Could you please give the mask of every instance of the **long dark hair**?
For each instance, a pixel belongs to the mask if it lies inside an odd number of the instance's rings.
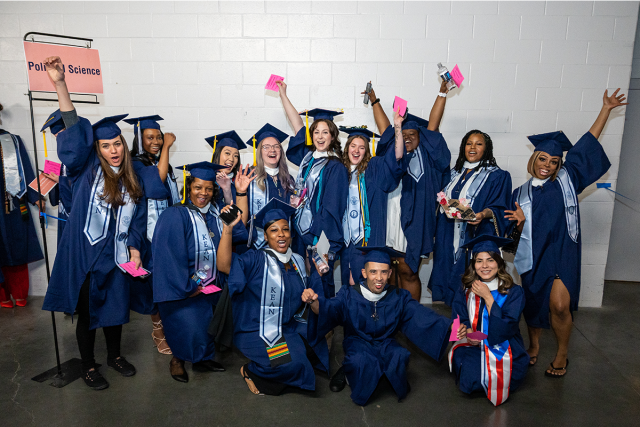
[[[134,203],[139,201],[143,194],[135,172],[132,165],[131,156],[125,138],[121,135],[119,136],[123,145],[123,160],[120,166],[119,172],[114,172],[107,161],[102,155],[100,149],[99,140],[94,140],[94,146],[102,168],[105,182],[104,189],[101,199],[115,207],[123,206],[125,204],[121,190],[123,185]]]
[[[190,200],[190,194],[191,186],[194,180],[193,176],[186,176],[186,180],[185,180],[181,194],[184,194],[184,186],[186,186],[186,196],[185,200],[183,204],[187,204],[192,203]],[[213,194],[211,199],[211,203],[215,203],[220,193],[219,185],[215,185],[214,181],[213,190]]]
[[[327,151],[332,152],[340,159],[342,158],[342,154],[341,143],[339,137],[339,130],[335,123],[331,120],[325,119],[316,119],[312,124],[309,129],[310,134],[313,139],[313,134],[318,124],[322,122],[326,123],[329,129],[332,140]],[[312,144],[310,148],[314,152],[316,149],[315,145]]]
[[[215,153],[213,154],[212,163],[216,164],[220,164],[221,151],[228,146],[223,146],[217,145]],[[234,177],[236,176],[241,164],[241,162],[240,153],[238,149],[238,160],[237,164],[233,167],[231,171],[234,175]],[[231,147],[229,148],[233,148],[235,147]]]
[[[470,136],[476,134],[482,135],[485,143],[485,150],[479,165],[475,168],[478,169],[490,166],[497,166],[497,163],[493,154],[493,143],[490,136],[488,134],[476,129],[475,129],[468,132],[462,139],[459,151],[459,155],[454,168],[457,172],[461,172],[463,170],[463,166],[466,160],[465,149],[466,144]]]
[[[500,254],[495,252],[487,252],[498,265],[498,272],[496,277],[499,279],[499,283],[498,292],[502,294],[507,294],[509,289],[515,285],[512,277],[506,270],[506,264]],[[475,264],[478,253],[475,253],[462,278],[462,283],[465,289],[471,288],[474,281],[477,280],[481,280],[475,270]]]
[[[359,138],[364,141],[364,156],[360,162],[356,167],[356,171],[358,175],[364,172],[369,164],[369,160],[371,160],[371,150],[369,147],[369,139],[361,135],[351,135],[347,140],[347,142],[344,146],[344,151],[342,154],[342,163],[347,170],[347,172],[351,173],[351,160],[349,160],[349,147],[354,139]]]

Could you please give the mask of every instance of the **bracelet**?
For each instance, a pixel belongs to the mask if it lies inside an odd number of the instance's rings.
[[[370,106],[373,106],[378,103],[380,102],[380,98],[378,98],[370,104],[372,105]]]
[[[447,97],[447,93],[438,92],[440,93],[436,94],[440,97],[446,98]]]
[[[236,196],[239,197],[247,196],[247,192],[243,192],[245,193],[236,193]]]

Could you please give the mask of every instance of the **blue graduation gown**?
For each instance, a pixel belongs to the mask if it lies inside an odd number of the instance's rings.
[[[5,187],[3,165],[0,159],[0,190],[1,194],[0,207],[0,266],[17,266],[44,259],[30,210],[23,219],[20,209],[20,199],[13,197],[13,203],[15,207],[8,215],[5,210]],[[39,200],[39,194],[28,187],[35,177],[27,152],[20,137],[14,134],[17,140],[27,189],[24,197],[32,204]],[[10,133],[0,129],[0,135]]]
[[[59,246],[65,226],[68,221],[70,210],[71,212],[72,200],[72,185],[69,177],[61,175],[58,183],[51,191],[49,194],[50,203],[54,206],[58,206],[58,211],[57,216],[59,219],[57,223],[57,241]]]
[[[130,302],[129,291],[132,277],[120,271],[115,262],[115,236],[117,208],[112,210],[107,236],[92,246],[84,233],[88,207],[91,202],[91,193],[95,175],[101,166],[94,147],[93,132],[89,121],[81,117],[77,123],[58,135],[57,139],[59,159],[66,165],[69,178],[73,181],[73,207],[59,244],[42,310],[74,313],[77,305],[79,294],[86,277],[90,274],[90,329],[124,324],[128,322]],[[126,245],[140,250],[141,237],[136,231],[142,228],[139,224],[146,221],[146,202],[143,196],[136,206]]]
[[[382,155],[371,158],[364,173],[368,208],[371,233],[367,243],[368,246],[386,246],[387,212],[387,195],[397,188],[404,172],[402,165],[402,160],[396,160],[395,148],[388,150]],[[361,271],[364,267],[364,256],[360,250],[364,242],[364,238],[355,244],[351,241],[342,251],[340,256],[342,283],[348,286],[350,272],[356,284],[362,280]],[[390,137],[395,142],[395,136],[393,127],[389,126],[382,136],[380,144],[384,144]],[[349,203],[360,203],[356,200]]]
[[[487,344],[491,346],[501,344],[508,339],[511,350],[511,378],[509,390],[513,392],[521,385],[527,373],[530,358],[526,351],[519,327],[520,317],[525,305],[524,291],[520,286],[514,285],[509,291],[507,298],[501,308],[496,302],[493,303],[489,317]],[[456,383],[463,392],[469,394],[475,391],[484,391],[481,376],[482,362],[482,354],[480,346],[459,346],[453,353],[452,367],[456,377]],[[456,290],[452,305],[452,319],[459,315],[461,324],[465,324],[467,328],[472,328],[468,310],[465,290],[460,284]],[[482,313],[485,309],[485,305],[483,299],[479,307]],[[477,330],[482,329],[478,323]]]
[[[284,292],[281,330],[288,347],[292,361],[275,367],[271,367],[264,340],[260,336],[260,311],[262,298],[263,280],[265,273],[265,259],[266,255],[263,251],[253,249],[241,255],[234,254],[229,283],[229,293],[232,298],[234,325],[234,343],[251,362],[248,367],[250,371],[265,379],[307,390],[315,390],[315,377],[313,367],[308,359],[304,341],[307,341],[307,325],[296,320],[294,316],[303,307],[301,296],[306,287],[295,268],[285,269],[285,265],[278,261],[284,284]],[[315,367],[328,373],[329,363],[329,354],[326,340],[320,340],[311,345],[322,365]],[[309,283],[316,293],[321,291],[321,281],[312,278]]]
[[[420,142],[416,150],[420,150],[423,160],[424,174],[417,183],[407,172],[402,178],[401,213],[401,225],[407,241],[405,261],[414,273],[418,271],[422,257],[427,257],[433,250],[433,244],[436,227],[436,209],[438,205],[436,195],[448,181],[451,155],[443,136],[440,132],[431,131],[424,127],[420,127]],[[407,168],[414,153],[409,153],[403,157],[404,167]],[[378,149],[387,150],[391,147],[385,146]]]
[[[169,184],[169,174],[165,182],[161,180],[157,166],[153,165],[146,165],[138,158],[133,158],[132,163],[139,180],[144,183],[145,198],[148,200],[168,201],[168,206],[173,206],[173,200]],[[158,309],[153,300],[153,280],[154,274],[144,279],[134,278],[134,284],[131,288],[131,309],[141,314],[148,315],[157,313]],[[141,254],[142,266],[149,271],[153,273],[153,266],[152,245],[147,236],[148,228],[148,222],[144,221],[142,229],[137,231],[143,236],[141,244]]]
[[[330,248],[335,254],[339,254],[344,244],[342,220],[347,206],[348,190],[348,175],[346,169],[339,159],[330,157],[322,172],[320,181],[312,199],[306,202],[310,203],[313,221],[309,232],[304,235],[296,235],[292,249],[297,253],[303,254],[308,246],[315,244],[323,231],[330,242]],[[305,136],[306,128],[302,127],[296,136],[290,138],[286,154],[289,161],[299,166],[309,149],[305,145]],[[335,295],[335,287],[333,275],[334,259],[328,262],[330,268],[329,272],[320,277],[323,284],[324,294],[327,298]],[[318,276],[317,271],[313,267],[311,276]]]
[[[465,258],[463,253],[455,263],[453,238],[455,225],[455,220],[449,218],[438,209],[432,271],[428,284],[434,301],[443,301],[450,307],[456,291],[460,286],[460,281],[465,269]],[[504,217],[504,210],[509,208],[512,189],[511,178],[510,174],[506,171],[499,169],[489,174],[486,181],[477,194],[471,206],[475,213],[488,208],[494,212],[494,220],[497,219],[499,235],[503,236],[509,222]],[[486,234],[496,235],[494,221],[486,219],[477,226],[467,224],[466,235],[461,237],[460,246],[475,237]],[[458,199],[464,185],[473,174],[471,171],[465,178],[461,177],[451,193],[452,198]]]
[[[213,310],[219,299],[219,292],[211,294],[201,294],[191,297],[198,289],[198,285],[191,278],[195,273],[195,245],[193,235],[194,231],[189,214],[189,208],[183,205],[174,205],[166,210],[159,218],[153,235],[152,250],[154,254],[153,289],[153,297],[158,306],[163,323],[165,336],[174,356],[181,360],[195,363],[204,360],[212,360],[215,354],[214,339],[207,331],[213,316]],[[208,213],[204,215],[209,231],[213,233],[212,240],[216,250],[219,244],[220,236],[215,217]],[[233,239],[246,239],[246,229],[242,227],[234,227]],[[215,284],[222,289],[226,282],[226,275],[217,271]]]
[[[578,309],[581,271],[581,239],[580,222],[578,221],[579,234],[577,243],[570,238],[567,229],[564,201],[559,182],[555,180],[533,188],[532,203],[532,241],[533,265],[531,270],[521,275],[522,285],[525,291],[526,301],[524,316],[529,326],[549,329],[549,305],[551,288],[556,275],[562,280],[570,295],[570,310],[574,311]],[[611,165],[607,156],[599,142],[591,133],[587,131],[567,154],[563,166],[566,169],[578,196],[587,187],[596,181],[608,170]],[[514,191],[510,209],[514,209],[522,186]]]
[[[396,332],[400,331],[420,349],[436,360],[440,360],[447,348],[450,320],[421,305],[413,299],[408,291],[387,285],[387,294],[374,304],[363,297],[360,283],[353,286],[343,286],[335,297],[331,299],[319,298],[319,315],[309,314],[308,329],[311,342],[322,341],[326,333],[338,325],[344,326],[344,337],[343,346],[345,354],[343,365],[352,392],[350,397],[357,405],[365,405],[374,391],[382,375],[386,375],[400,400],[408,394],[406,369],[409,360],[410,352],[399,344],[395,339]],[[377,312],[377,321],[373,317]]]

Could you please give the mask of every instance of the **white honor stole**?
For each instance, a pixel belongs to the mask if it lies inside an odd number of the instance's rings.
[[[5,185],[5,190],[13,197],[19,198],[23,197],[27,190],[22,161],[20,154],[19,145],[15,136],[9,133],[0,135],[0,145],[2,149],[2,156]],[[14,206],[10,206],[10,210],[13,210]],[[11,197],[9,202],[13,205]]]
[[[359,177],[357,172],[352,171],[349,187],[348,201],[348,205],[343,217],[343,232],[345,245],[347,246],[351,243],[356,244],[361,240],[364,234],[364,230],[362,218],[360,190],[358,181]]]
[[[320,176],[324,168],[328,162],[328,155],[316,158],[312,155],[316,152],[309,151],[305,156],[300,165],[297,177],[296,182],[301,178],[305,178],[305,184],[307,191],[306,197],[307,201],[296,213],[296,224],[301,235],[308,233],[313,221],[313,215],[311,209],[311,202],[314,196],[320,180]],[[305,168],[312,162],[310,168],[305,175]]]
[[[193,229],[195,257],[195,272],[200,270],[205,272],[206,276],[201,283],[203,287],[209,285],[215,280],[217,268],[216,257],[216,250],[209,229],[203,216],[200,212],[187,207]]]
[[[106,204],[102,198],[105,184],[103,169],[99,166],[93,183],[91,193],[84,230],[85,235],[92,246],[98,243],[107,237],[112,208],[111,204]],[[128,193],[124,187],[122,191],[124,204],[118,208],[114,240],[115,250],[115,263],[123,272],[127,272],[119,265],[129,261],[129,252],[127,246],[130,225],[136,210],[136,206]]]
[[[153,236],[156,224],[160,215],[170,206],[167,199],[160,200],[158,199],[147,199],[147,237],[149,241],[152,241]],[[177,204],[181,203],[181,197],[180,197],[175,177],[172,172],[168,172],[167,178],[167,182],[170,189],[170,196],[173,204]],[[157,167],[157,162],[153,165]]]
[[[262,290],[260,313],[260,336],[269,347],[273,347],[282,336],[282,323],[283,307],[285,292],[285,288],[279,261],[285,263],[292,260],[303,282],[306,287],[306,273],[303,259],[297,254],[292,253],[290,247],[286,254],[280,254],[268,249],[263,249],[265,258],[264,272]]]
[[[262,228],[255,226],[253,217],[270,201],[269,194],[269,186],[266,179],[264,183],[265,187],[265,191],[261,190],[255,181],[252,181],[249,188],[251,199],[250,211],[251,215],[252,227],[256,228],[257,237],[253,244],[254,247],[258,249],[262,248],[265,244],[264,231]],[[252,237],[252,231],[249,235],[249,241]]]

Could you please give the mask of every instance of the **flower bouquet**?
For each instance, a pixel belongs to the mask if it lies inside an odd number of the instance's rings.
[[[469,205],[469,201],[464,198],[456,199],[449,199],[444,192],[439,192],[437,195],[437,200],[442,210],[447,216],[448,218],[469,221],[474,221],[476,218],[476,214]]]

